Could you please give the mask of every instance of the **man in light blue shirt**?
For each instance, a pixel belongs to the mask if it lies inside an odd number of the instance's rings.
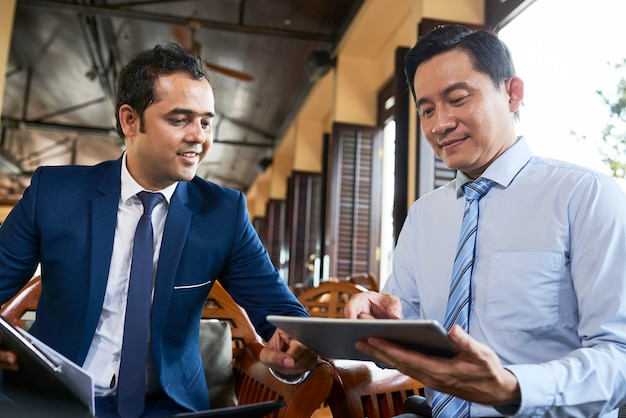
[[[405,59],[405,71],[417,104],[422,131],[439,157],[458,174],[454,181],[420,198],[410,210],[397,243],[392,273],[381,294],[372,292],[354,296],[346,308],[347,317],[428,318],[444,323],[452,274],[465,203],[462,186],[480,177],[496,183],[479,202],[479,217],[471,285],[468,332],[455,324],[448,335],[461,353],[452,359],[433,358],[375,338],[356,345],[363,351],[425,383],[429,404],[434,390],[471,402],[468,416],[479,417],[503,416],[616,417],[618,407],[626,404],[626,196],[610,177],[571,164],[534,156],[525,141],[515,134],[515,120],[523,99],[523,82],[515,73],[508,49],[492,34],[454,26],[441,27],[421,38]]]

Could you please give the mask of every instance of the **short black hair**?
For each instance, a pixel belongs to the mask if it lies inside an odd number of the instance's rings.
[[[417,69],[421,64],[437,55],[456,49],[461,49],[468,54],[476,70],[489,76],[497,88],[500,88],[501,83],[515,75],[515,70],[510,52],[504,43],[493,33],[485,31],[475,31],[461,25],[440,25],[419,39],[415,46],[409,50],[405,56],[404,63],[405,75],[415,100],[416,94],[414,86],[414,79]]]
[[[142,51],[135,55],[121,71],[118,78],[117,87],[116,118],[117,122],[116,127],[119,136],[124,140],[124,134],[121,128],[119,117],[119,110],[123,104],[129,104],[137,113],[141,123],[141,128],[143,133],[143,116],[146,109],[152,102],[154,98],[155,83],[160,76],[183,72],[197,80],[204,78],[208,80],[202,60],[198,56],[175,43],[165,43],[156,46],[152,49]]]

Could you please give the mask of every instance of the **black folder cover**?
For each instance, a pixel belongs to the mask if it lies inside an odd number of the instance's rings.
[[[207,417],[214,418],[261,418],[286,405],[285,402],[279,401],[268,401],[256,403],[215,409],[211,410],[176,414],[172,417],[167,418],[203,418]]]
[[[3,395],[4,401],[0,403],[0,410],[9,407],[18,411],[20,405],[31,410],[39,405],[50,411],[57,409],[75,413],[75,416],[94,416],[94,393],[92,379],[83,369],[29,334],[22,330],[0,315],[0,336],[2,346],[12,351],[18,356],[19,370],[15,372],[3,369],[0,378],[0,395]]]

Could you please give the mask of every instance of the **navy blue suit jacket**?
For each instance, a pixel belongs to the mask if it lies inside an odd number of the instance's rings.
[[[151,328],[153,360],[164,392],[181,405],[193,410],[209,409],[209,400],[198,348],[199,322],[206,298],[215,280],[219,280],[238,304],[245,308],[260,335],[267,339],[275,329],[264,318],[269,314],[307,316],[306,312],[290,291],[272,263],[249,220],[243,193],[222,187],[196,177],[192,181],[179,183],[172,197],[165,225],[155,284]],[[81,366],[85,361],[102,309],[112,252],[120,192],[121,159],[90,166],[39,167],[34,174],[30,186],[0,228],[0,305],[15,295],[32,276],[38,263],[41,263],[42,292],[32,333],[49,345]]]

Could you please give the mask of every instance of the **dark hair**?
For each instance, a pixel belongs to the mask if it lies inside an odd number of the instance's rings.
[[[119,135],[123,140],[124,136],[119,119],[119,108],[124,104],[130,105],[138,114],[143,132],[143,117],[145,109],[153,102],[155,84],[159,76],[183,72],[198,80],[204,78],[208,80],[202,61],[198,56],[174,43],[166,43],[156,46],[150,50],[145,50],[135,55],[131,60],[121,71],[118,78],[117,87],[116,117],[117,123],[116,128]]]
[[[516,74],[511,55],[507,47],[495,34],[485,31],[474,31],[460,25],[441,25],[420,38],[413,48],[408,51],[404,59],[405,75],[415,100],[414,77],[418,67],[427,60],[439,54],[456,49],[464,50],[469,56],[476,70],[489,76],[497,88],[500,88],[500,84]]]

